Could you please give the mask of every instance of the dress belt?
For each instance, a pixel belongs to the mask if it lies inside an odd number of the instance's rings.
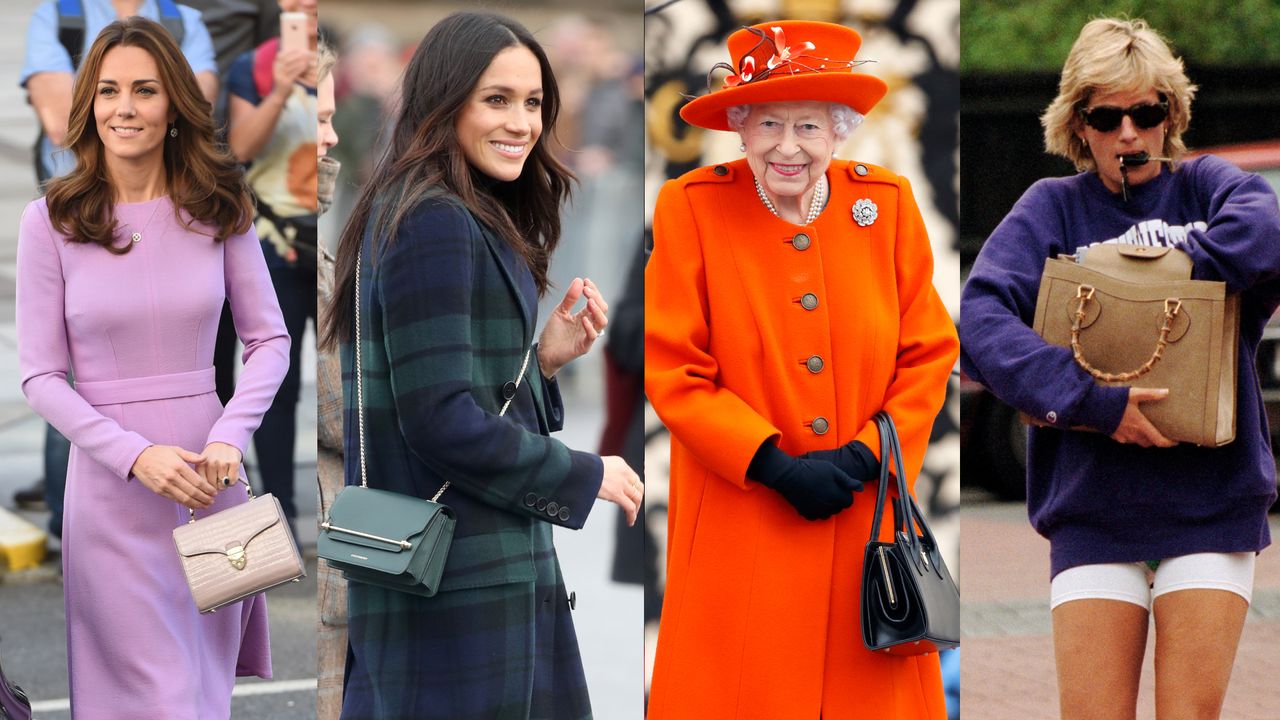
[[[215,391],[215,370],[211,367],[201,370],[171,374],[88,382],[76,381],[75,391],[91,405],[106,405],[167,399],[198,395]]]

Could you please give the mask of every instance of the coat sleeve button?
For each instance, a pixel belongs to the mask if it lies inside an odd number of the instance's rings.
[[[538,497],[535,493],[531,492],[526,494],[524,498],[524,502],[526,506],[530,507],[534,507],[537,503]]]
[[[559,511],[557,515],[558,519],[563,522],[567,522],[571,515],[570,509],[568,507],[562,506]]]
[[[568,599],[568,605],[570,610],[576,610],[576,591],[574,592],[570,592]]]
[[[546,498],[540,497],[536,501],[535,508],[539,511],[543,511],[547,506],[548,502]]]
[[[508,381],[503,385],[502,392],[503,400],[511,400],[515,396],[517,388],[515,381]]]
[[[556,501],[552,501],[547,504],[546,509],[547,514],[552,517],[556,517],[560,508],[560,506]]]

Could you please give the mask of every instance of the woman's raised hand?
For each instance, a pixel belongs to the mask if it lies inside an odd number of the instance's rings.
[[[549,317],[539,339],[538,360],[544,376],[550,379],[564,365],[589,351],[596,339],[602,335],[608,323],[608,305],[591,279],[575,278],[571,283],[562,301]],[[580,298],[586,298],[586,305],[576,313],[572,310]]]
[[[1166,398],[1169,393],[1168,389],[1157,389],[1132,387],[1129,391],[1128,401],[1119,425],[1111,437],[1118,442],[1138,445],[1144,447],[1172,447],[1178,443],[1167,438],[1145,417],[1139,406],[1143,402],[1157,401]]]
[[[278,93],[283,97],[287,97],[292,91],[292,87],[295,82],[304,78],[313,67],[314,53],[307,50],[294,48],[289,50],[278,50],[273,63],[273,86],[272,91]]]
[[[210,506],[217,492],[215,485],[192,469],[191,465],[199,465],[206,461],[205,456],[175,446],[151,445],[139,455],[131,469],[131,474],[154,493],[173,500],[191,509],[202,509]]]
[[[634,525],[643,499],[644,487],[638,476],[620,456],[602,456],[604,471],[603,481],[597,497],[616,504],[626,513],[628,527]]]

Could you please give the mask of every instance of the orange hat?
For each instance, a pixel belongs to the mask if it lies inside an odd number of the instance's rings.
[[[729,36],[727,43],[734,65],[719,63],[714,67],[733,71],[720,89],[694,99],[681,108],[680,115],[689,124],[712,130],[730,130],[725,109],[732,106],[776,102],[820,101],[842,103],[865,115],[887,93],[887,84],[878,78],[853,71],[862,61],[854,61],[862,37],[853,29],[830,23],[810,21],[777,21],[740,29]]]

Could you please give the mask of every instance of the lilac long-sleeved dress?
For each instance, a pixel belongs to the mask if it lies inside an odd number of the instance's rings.
[[[185,583],[170,532],[188,519],[185,507],[152,492],[129,473],[136,458],[150,444],[177,445],[198,453],[210,442],[221,441],[245,451],[287,368],[289,341],[258,241],[252,231],[220,243],[182,227],[167,197],[114,207],[122,243],[136,230],[143,238],[125,255],[114,255],[98,245],[70,243],[51,227],[44,198],[29,204],[21,220],[17,266],[17,326],[23,390],[32,408],[73,442],[65,498],[63,553],[72,710],[75,717],[96,720],[227,720],[236,675],[271,676],[265,599],[260,595],[206,616],[199,615]],[[224,296],[230,300],[237,332],[245,345],[244,364],[233,399],[223,409],[214,391],[212,353]],[[211,512],[246,501],[239,485],[219,494]],[[75,388],[66,381],[74,368]]]

